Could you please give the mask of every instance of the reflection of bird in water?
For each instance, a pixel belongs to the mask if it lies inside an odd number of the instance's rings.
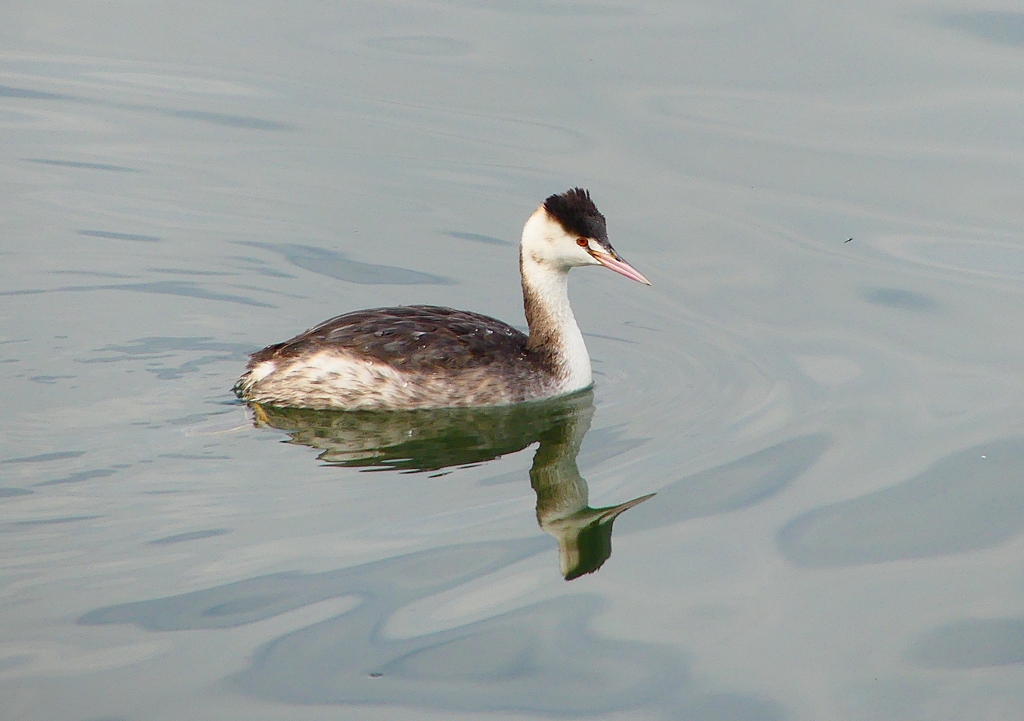
[[[591,361],[567,297],[567,273],[573,266],[602,265],[630,278],[649,285],[647,279],[619,256],[608,241],[605,219],[584,190],[576,188],[548,198],[531,216],[524,227],[520,247],[520,266],[528,336],[498,320],[479,314],[432,306],[408,306],[362,310],[333,318],[291,339],[256,352],[234,389],[246,401],[279,406],[344,410],[365,409],[409,409],[503,405],[560,396],[588,388],[592,382]]]
[[[616,506],[595,509],[588,506],[588,487],[578,470],[576,459],[594,412],[592,390],[566,397],[539,402],[506,406],[433,410],[336,412],[252,405],[256,423],[287,431],[291,442],[323,450],[319,458],[329,464],[368,469],[391,469],[414,473],[482,463],[539,443],[529,475],[537,498],[537,518],[542,529],[558,541],[561,573],[568,581],[598,569],[611,554],[612,523],[619,514],[654,495],[643,496]]]
[[[530,472],[531,484],[537,495],[537,519],[542,529],[558,541],[561,573],[568,580],[596,571],[611,554],[612,523],[619,514],[654,496],[648,494],[615,506],[591,509],[588,502],[588,486],[578,469],[576,459],[585,434],[589,429],[594,410],[591,403],[544,431],[539,438],[540,444],[535,454]]]

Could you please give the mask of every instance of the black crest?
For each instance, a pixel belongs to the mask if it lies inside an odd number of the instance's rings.
[[[552,195],[545,200],[544,207],[550,216],[559,222],[569,234],[606,241],[607,235],[605,218],[593,202],[588,191],[580,188],[573,188],[561,194]]]

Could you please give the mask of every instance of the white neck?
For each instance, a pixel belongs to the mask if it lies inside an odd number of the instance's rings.
[[[561,392],[570,392],[589,387],[593,381],[589,354],[569,303],[567,285],[567,269],[556,269],[532,259],[526,248],[521,251],[521,267],[525,309],[530,331],[530,345],[533,350],[549,353],[556,366],[560,378]]]

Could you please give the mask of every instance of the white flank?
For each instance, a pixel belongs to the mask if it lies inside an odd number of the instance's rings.
[[[264,361],[252,369],[249,373],[249,385],[257,383],[272,373],[276,368],[274,361]]]

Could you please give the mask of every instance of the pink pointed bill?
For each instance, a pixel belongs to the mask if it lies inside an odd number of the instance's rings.
[[[590,253],[592,257],[605,267],[623,275],[628,278],[642,283],[647,285],[651,285],[650,281],[642,274],[627,262],[610,254],[595,250],[591,250]]]

